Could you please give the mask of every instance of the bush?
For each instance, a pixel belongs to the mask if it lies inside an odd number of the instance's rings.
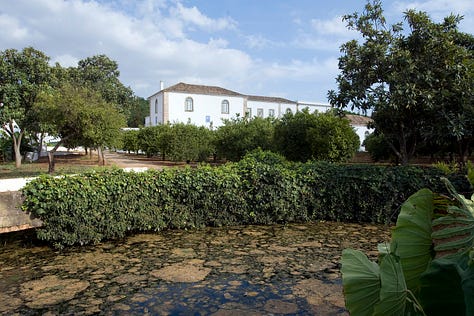
[[[228,120],[224,120],[224,125],[218,128],[215,133],[215,137],[214,141],[217,154],[220,158],[225,158],[231,161],[238,161],[249,152],[255,149],[260,148],[266,150],[271,150],[273,146],[274,121],[270,118],[263,119],[258,117],[250,118],[246,116]]]
[[[370,133],[366,138],[363,144],[373,160],[376,161],[388,160],[393,157],[393,152],[383,134]]]
[[[445,189],[439,179],[443,175],[440,170],[433,168],[366,166],[349,166],[319,162],[289,163],[281,156],[273,153],[256,150],[237,163],[230,163],[220,167],[200,166],[195,169],[188,168],[138,173],[127,173],[119,169],[91,172],[80,175],[55,178],[48,176],[42,176],[28,183],[23,190],[25,198],[22,208],[43,220],[44,226],[38,230],[38,237],[52,243],[57,247],[79,244],[93,244],[105,239],[120,238],[133,231],[157,231],[169,228],[187,229],[214,226],[256,224],[266,224],[320,220],[386,223],[392,221],[397,217],[401,203],[411,194],[424,187],[440,192]],[[470,189],[465,175],[453,174],[448,177],[459,191],[467,193]]]
[[[318,113],[316,112],[312,113],[306,108],[294,114],[290,112],[286,113],[275,125],[274,140],[276,149],[289,160],[303,162],[313,159],[336,162],[343,162],[351,158],[358,149],[360,144],[358,136],[347,119],[338,117],[334,112]]]

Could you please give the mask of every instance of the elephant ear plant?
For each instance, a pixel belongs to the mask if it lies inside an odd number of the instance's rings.
[[[474,315],[474,194],[470,200],[457,193],[449,182],[444,179],[452,198],[439,195],[427,189],[422,189],[407,199],[403,205],[392,233],[391,243],[379,245],[379,263],[370,261],[365,254],[357,250],[345,249],[342,254],[342,276],[346,307],[352,316],[365,315]]]

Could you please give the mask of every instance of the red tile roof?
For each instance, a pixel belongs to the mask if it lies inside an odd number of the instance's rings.
[[[344,116],[350,121],[351,125],[366,126],[371,122],[372,122],[372,119],[369,117],[359,115],[347,114]]]
[[[180,82],[180,83],[174,85],[164,89],[161,91],[168,92],[180,92],[198,94],[212,95],[231,96],[243,96],[242,94],[226,89],[220,87],[214,86],[197,85]]]

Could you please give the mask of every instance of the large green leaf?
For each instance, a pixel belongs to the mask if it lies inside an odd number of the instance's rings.
[[[452,185],[445,179],[445,182],[450,192],[457,201],[460,206],[452,205],[447,208],[447,215],[433,220],[433,232],[432,237],[435,244],[434,250],[436,251],[438,257],[460,252],[468,252],[474,250],[474,201],[468,199],[457,193]]]
[[[365,254],[360,251],[351,249],[345,249],[342,253],[342,265],[341,269],[342,275],[346,306],[352,316],[356,316],[373,315],[375,304],[379,303],[380,291],[380,268],[376,263],[369,260]]]
[[[427,189],[422,189],[411,196],[403,203],[400,213],[398,217],[396,226],[393,230],[392,234],[391,251],[400,257],[401,263],[407,286],[411,291],[416,291],[419,286],[419,277],[426,269],[432,257],[432,240],[431,236],[432,230],[431,221],[432,221],[434,205],[433,201],[434,197],[433,193]]]
[[[474,315],[474,266],[469,264],[469,256],[465,253],[460,253],[456,255],[433,260],[425,273],[421,276],[421,283],[420,300],[427,315]]]
[[[375,307],[375,315],[404,315],[407,301],[407,288],[400,261],[398,257],[391,253],[384,256],[380,266],[381,289],[380,290],[380,302]]]
[[[433,231],[432,237],[435,244],[436,259],[432,261],[427,270],[421,277],[421,287],[420,298],[426,312],[431,315],[444,315],[448,314],[459,315],[474,315],[474,264],[472,256],[474,249],[474,201],[459,195],[449,181],[444,179],[448,189],[453,197],[457,200],[457,205],[451,205],[446,208],[447,214],[433,221]]]

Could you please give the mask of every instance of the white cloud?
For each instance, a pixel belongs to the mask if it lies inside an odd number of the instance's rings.
[[[248,35],[246,36],[245,37],[245,41],[247,46],[252,49],[257,49],[259,50],[270,47],[278,46],[280,45],[266,38],[262,35]]]
[[[426,1],[397,1],[394,3],[394,7],[401,12],[407,9],[414,9],[422,11],[433,12],[438,12],[444,14],[451,12],[455,13],[466,12],[474,12],[474,3],[470,0],[458,0],[454,1],[450,0],[428,0]]]
[[[64,0],[17,0],[6,7],[1,3],[7,0],[0,0],[1,13],[0,26],[1,41],[0,50],[11,48],[21,49],[26,46],[32,46],[41,50],[51,57],[52,62],[58,62],[64,66],[74,66],[80,60],[93,55],[104,54],[118,62],[122,81],[133,88],[138,95],[145,97],[155,92],[161,79],[173,84],[187,78],[209,84],[213,83],[236,82],[243,80],[252,67],[253,62],[249,55],[239,50],[228,48],[227,40],[220,37],[210,37],[201,42],[191,39],[186,33],[186,27],[192,26],[212,31],[233,28],[234,24],[229,18],[213,19],[207,17],[194,8],[188,8],[178,2],[170,7],[164,7],[162,2],[148,1],[128,9],[145,11],[145,7],[155,12],[140,17],[127,14],[122,10],[116,10],[106,3],[102,4],[96,1]]]
[[[466,17],[460,24],[460,30],[469,33],[474,33],[474,20],[471,18],[474,13],[474,1],[470,0],[426,0],[424,1],[395,1],[392,10],[401,15],[401,13],[409,9],[414,9],[414,10],[427,12],[430,17],[436,22],[440,22],[445,17],[452,13],[462,15]]]
[[[176,7],[171,9],[171,13],[176,17],[183,21],[186,24],[196,25],[202,29],[210,31],[215,31],[235,28],[236,22],[229,18],[224,18],[212,19],[204,15],[199,11],[197,7],[190,7],[192,8],[185,7],[179,2],[177,2]]]
[[[74,67],[78,65],[79,59],[76,57],[67,54],[63,55],[56,56],[51,60],[51,64],[54,65],[55,63],[59,63],[62,67]]]
[[[21,25],[19,20],[5,14],[0,14],[0,30],[1,38],[5,38],[9,37],[13,41],[19,41],[27,39],[29,34],[29,30]]]
[[[357,32],[346,29],[346,23],[342,21],[342,16],[334,16],[329,19],[312,19],[306,24],[310,25],[304,29],[301,29],[294,41],[294,46],[301,48],[313,50],[338,52],[341,45],[349,40],[353,38],[357,38],[358,36]]]
[[[333,35],[341,37],[347,37],[349,32],[346,26],[345,22],[342,21],[342,16],[336,16],[331,19],[327,20],[317,19],[311,19],[311,25],[312,29],[318,34],[327,35]]]

